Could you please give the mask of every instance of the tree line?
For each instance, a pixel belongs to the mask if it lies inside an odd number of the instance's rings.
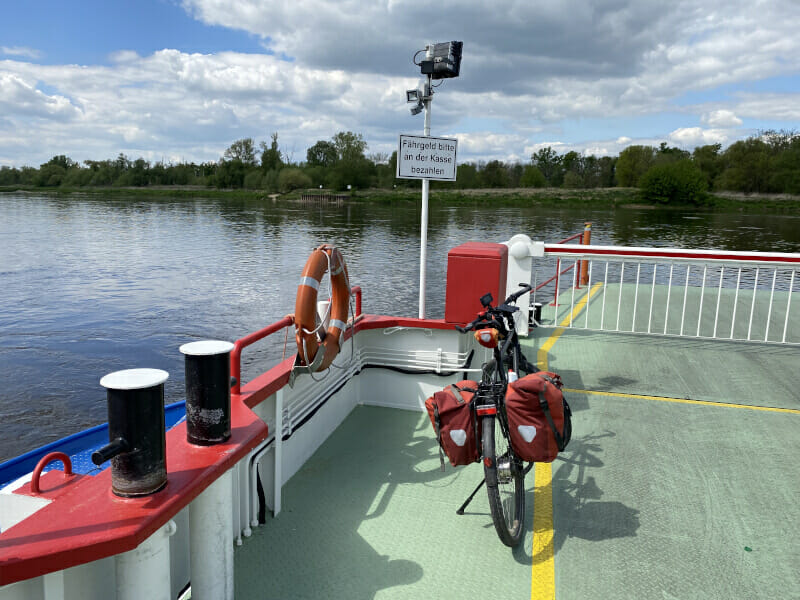
[[[644,199],[655,202],[700,203],[709,191],[800,194],[800,133],[770,130],[735,143],[723,150],[720,144],[703,145],[690,152],[662,143],[657,147],[638,145],[628,146],[617,157],[586,155],[571,151],[562,154],[548,146],[534,152],[527,163],[494,161],[459,164],[456,182],[432,182],[432,187],[464,189],[487,188],[582,188],[639,187]],[[45,188],[99,186],[139,187],[172,185],[261,190],[272,193],[284,193],[299,189],[322,188],[336,190],[376,188],[390,189],[417,186],[416,180],[395,179],[397,152],[367,154],[367,144],[362,135],[348,131],[336,133],[330,140],[319,140],[307,150],[305,161],[294,162],[279,146],[277,133],[273,133],[269,142],[245,138],[234,141],[217,162],[152,163],[142,158],[133,160],[123,154],[109,160],[86,160],[81,165],[65,155],[57,155],[38,167],[0,167],[0,186],[20,185]]]

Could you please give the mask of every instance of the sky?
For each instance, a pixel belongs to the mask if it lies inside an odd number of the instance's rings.
[[[612,157],[631,144],[667,144],[690,150],[699,145],[720,143],[723,147],[767,129],[800,130],[800,1],[796,0],[535,0],[338,0],[139,0],[132,2],[40,0],[33,2],[2,0],[0,27],[0,166],[36,166],[61,153],[79,162],[115,158],[119,153],[156,162],[217,161],[232,141],[246,137],[268,142],[276,131],[281,152],[293,163],[305,160],[307,147],[342,130],[363,134],[369,154],[389,154],[397,148],[399,133],[422,134],[423,115],[411,116],[404,91],[418,86],[421,73],[411,60],[428,42],[464,41],[461,76],[443,81],[433,96],[431,135],[457,138],[459,162],[497,160],[527,162],[540,147]]]

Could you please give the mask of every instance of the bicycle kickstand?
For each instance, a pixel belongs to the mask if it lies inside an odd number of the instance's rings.
[[[485,484],[485,479],[482,479],[480,483],[471,494],[467,499],[456,512],[459,515],[463,515],[466,508],[472,500],[476,494],[481,488]]]

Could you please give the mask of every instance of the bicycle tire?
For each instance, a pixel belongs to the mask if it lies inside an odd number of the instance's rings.
[[[524,473],[509,447],[509,443],[502,431],[498,420],[493,416],[484,416],[482,422],[482,438],[484,462],[484,473],[492,518],[497,533],[501,541],[509,547],[517,546],[523,538],[523,533],[525,506]],[[507,460],[510,468],[498,474],[498,456],[501,464]]]

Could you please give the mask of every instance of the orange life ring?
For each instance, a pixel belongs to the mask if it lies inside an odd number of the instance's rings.
[[[296,340],[300,361],[311,368],[312,372],[327,369],[333,361],[340,349],[339,339],[346,326],[349,313],[350,288],[346,266],[341,252],[334,246],[323,244],[312,252],[304,267],[296,298],[295,316]],[[320,282],[330,266],[330,272],[332,293],[329,325],[321,341],[317,338],[317,299]],[[323,350],[322,354],[317,353],[321,344]]]

